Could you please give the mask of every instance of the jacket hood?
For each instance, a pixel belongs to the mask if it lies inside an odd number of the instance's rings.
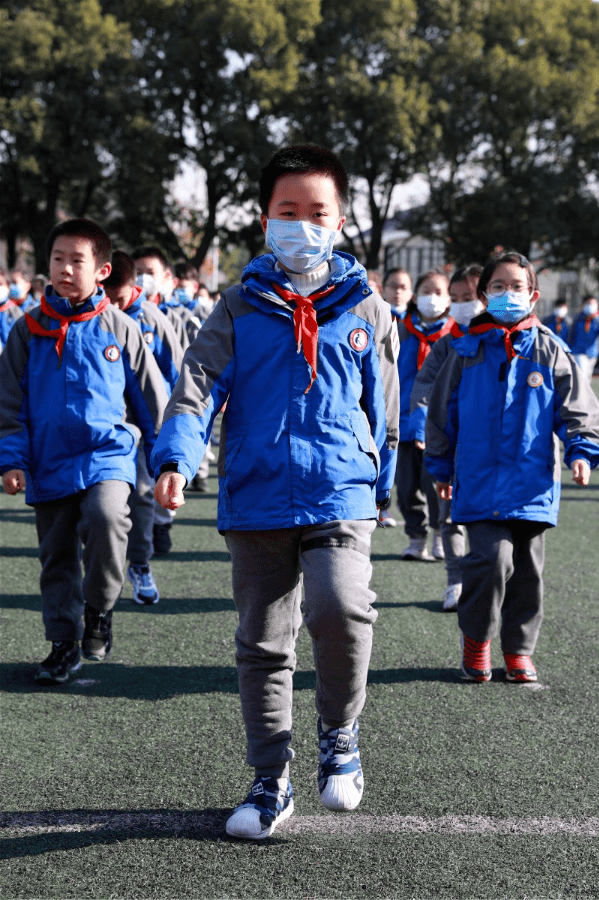
[[[243,295],[248,302],[266,312],[289,311],[289,307],[272,288],[274,282],[284,289],[293,291],[294,287],[285,271],[279,267],[276,257],[272,254],[265,254],[252,260],[248,266],[243,270],[241,279]],[[316,301],[315,308],[321,311],[340,302],[357,287],[361,287],[363,296],[373,293],[368,286],[367,274],[364,268],[353,256],[336,250],[329,261],[330,276],[325,287],[335,286],[337,289],[329,295]]]

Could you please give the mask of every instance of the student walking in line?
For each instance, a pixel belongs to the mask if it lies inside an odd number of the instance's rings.
[[[535,317],[533,309],[539,297],[536,273],[529,261],[518,253],[508,253],[488,262],[477,286],[479,297],[486,297],[487,311],[472,321],[467,335],[453,343],[432,389],[426,423],[426,465],[436,480],[440,498],[452,500],[452,520],[466,525],[470,549],[462,561],[462,590],[457,610],[462,639],[462,672],[469,680],[485,682],[491,679],[491,642],[499,630],[507,681],[534,682],[538,677],[532,660],[543,616],[543,574],[545,529],[557,523],[561,481],[561,463],[556,448],[556,436],[565,444],[565,463],[572,469],[575,483],[586,485],[592,468],[599,464],[599,404],[588,383],[560,340]]]
[[[573,321],[568,338],[568,343],[574,358],[588,380],[591,381],[599,353],[599,310],[597,297],[589,295],[584,298],[582,306],[578,314]]]
[[[410,421],[416,447],[421,451],[425,451],[425,423],[431,389],[436,377],[447,357],[451,344],[456,339],[455,329],[434,343],[415,379],[411,397],[411,410]],[[451,520],[451,501],[447,499],[438,499],[438,518],[447,575],[447,586],[441,598],[442,608],[446,611],[455,611],[462,588],[462,580],[460,563],[465,551],[465,527]],[[450,315],[458,325],[462,336],[467,332],[471,319],[484,311],[484,306],[477,294],[478,281],[483,267],[477,264],[472,264],[457,269],[452,275],[449,283]]]
[[[145,300],[141,287],[135,284],[135,263],[127,253],[117,250],[112,254],[110,275],[103,281],[104,289],[110,301],[137,324],[162,373],[167,393],[169,397],[178,379],[183,357],[181,345],[170,322],[157,306]],[[154,497],[154,479],[149,476],[142,442],[138,448],[136,467],[136,483],[129,498],[131,529],[128,536],[127,557],[129,561],[127,576],[132,585],[134,602],[139,605],[153,605],[159,602],[159,594],[150,563],[153,552],[153,534],[156,503]]]
[[[415,300],[410,301],[404,318],[398,325],[400,348],[398,364],[400,387],[400,438],[396,475],[397,501],[405,523],[404,528],[410,542],[401,555],[403,560],[431,560],[427,545],[428,530],[433,530],[432,556],[437,559],[443,559],[444,555],[441,537],[439,532],[438,501],[432,478],[424,467],[422,447],[416,444],[410,417],[410,399],[416,376],[435,343],[446,335],[460,336],[462,332],[449,314],[450,301],[448,277],[443,270],[435,269],[423,273],[418,277],[415,287]]]
[[[81,667],[81,656],[98,661],[106,659],[112,647],[112,611],[122,589],[129,522],[127,500],[136,478],[135,460],[141,431],[149,458],[167,399],[162,376],[136,324],[109,303],[100,282],[110,274],[111,244],[106,232],[90,220],[76,219],[59,223],[49,236],[48,249],[51,282],[40,304],[15,322],[0,360],[0,379],[3,389],[0,405],[0,470],[5,491],[12,495],[24,489],[26,502],[34,507],[40,549],[42,610],[47,641],[53,642],[50,654],[39,666],[34,677],[41,683],[64,683]],[[135,424],[129,419],[129,409],[135,417]],[[81,577],[81,558],[85,574]]]
[[[281,149],[261,173],[260,190],[261,222],[271,253],[254,259],[243,272],[241,284],[226,290],[185,356],[182,373],[169,404],[152,460],[159,477],[155,495],[165,506],[180,507],[183,487],[195,475],[216,415],[226,403],[220,442],[218,528],[224,535],[232,557],[233,593],[239,617],[236,640],[241,706],[246,729],[248,763],[254,770],[254,781],[246,799],[233,812],[226,825],[230,836],[263,839],[293,810],[293,792],[290,784],[292,679],[295,663],[295,643],[302,616],[312,638],[317,685],[316,700],[319,749],[318,788],[321,801],[330,810],[351,810],[360,803],[364,781],[358,746],[358,717],[364,705],[373,626],[377,616],[372,604],[370,545],[379,507],[388,503],[395,470],[398,420],[397,333],[389,308],[368,286],[365,269],[350,255],[333,250],[334,243],[344,223],[348,199],[347,175],[334,153],[314,145],[300,145]]]

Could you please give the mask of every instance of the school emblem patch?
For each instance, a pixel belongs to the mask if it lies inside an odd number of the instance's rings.
[[[527,378],[527,382],[530,387],[536,388],[542,385],[544,380],[543,375],[539,372],[531,372]]]
[[[349,336],[349,341],[350,345],[356,352],[361,352],[368,346],[368,333],[363,329],[359,328],[352,331]]]
[[[104,349],[104,354],[105,358],[110,362],[114,362],[118,361],[121,355],[120,349],[115,345],[110,345]]]
[[[147,344],[151,344],[154,340],[154,336],[155,337],[153,332],[144,332],[143,335],[144,340]]]

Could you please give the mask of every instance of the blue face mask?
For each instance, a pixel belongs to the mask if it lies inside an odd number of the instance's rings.
[[[527,292],[504,291],[502,294],[496,294],[486,295],[488,300],[487,311],[495,320],[503,324],[508,325],[515,324],[525,318],[531,311],[531,295]]]
[[[292,272],[304,274],[314,271],[324,264],[332,255],[334,245],[338,232],[321,226],[314,225],[305,221],[268,219],[265,238],[267,244],[281,265]]]

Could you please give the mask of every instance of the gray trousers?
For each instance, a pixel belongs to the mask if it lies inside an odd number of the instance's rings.
[[[144,449],[142,440],[138,448],[136,467],[136,484],[130,495],[129,500],[131,527],[128,538],[127,556],[132,564],[148,564],[153,553],[153,530],[155,510],[154,488],[155,483],[148,473]]]
[[[460,584],[462,580],[461,559],[465,553],[465,526],[452,522],[451,517],[451,500],[438,499],[439,529],[444,551],[448,585]]]
[[[396,484],[398,505],[405,522],[404,531],[410,537],[426,537],[429,527],[436,531],[438,527],[438,499],[433,478],[425,468],[423,460],[423,451],[418,449],[412,441],[400,441],[398,447],[398,455],[395,480]]]
[[[98,610],[111,610],[118,600],[123,584],[128,532],[130,527],[127,502],[131,486],[124,481],[107,480],[75,495],[55,501],[35,504],[36,522],[40,551],[41,572],[40,584],[46,639],[50,641],[80,640],[83,634],[82,616],[85,603]],[[83,580],[81,573],[81,560],[84,568]]]
[[[515,521],[485,521],[467,523],[470,552],[462,558],[462,591],[457,610],[460,629],[468,637],[478,642],[495,638],[501,621],[500,639],[503,652],[530,655],[534,652],[543,616],[543,583],[542,578],[546,523]]]
[[[372,641],[372,626],[378,615],[372,606],[376,596],[368,587],[371,575],[370,546],[375,520],[339,521],[313,526],[261,531],[227,531],[224,536],[232,558],[233,594],[239,617],[236,639],[236,655],[242,712],[247,736],[247,761],[259,774],[283,777],[294,754],[291,748],[292,702],[292,679],[296,664],[295,643],[302,617],[311,636],[316,674],[316,710],[328,724],[336,728],[352,721],[363,709]]]

